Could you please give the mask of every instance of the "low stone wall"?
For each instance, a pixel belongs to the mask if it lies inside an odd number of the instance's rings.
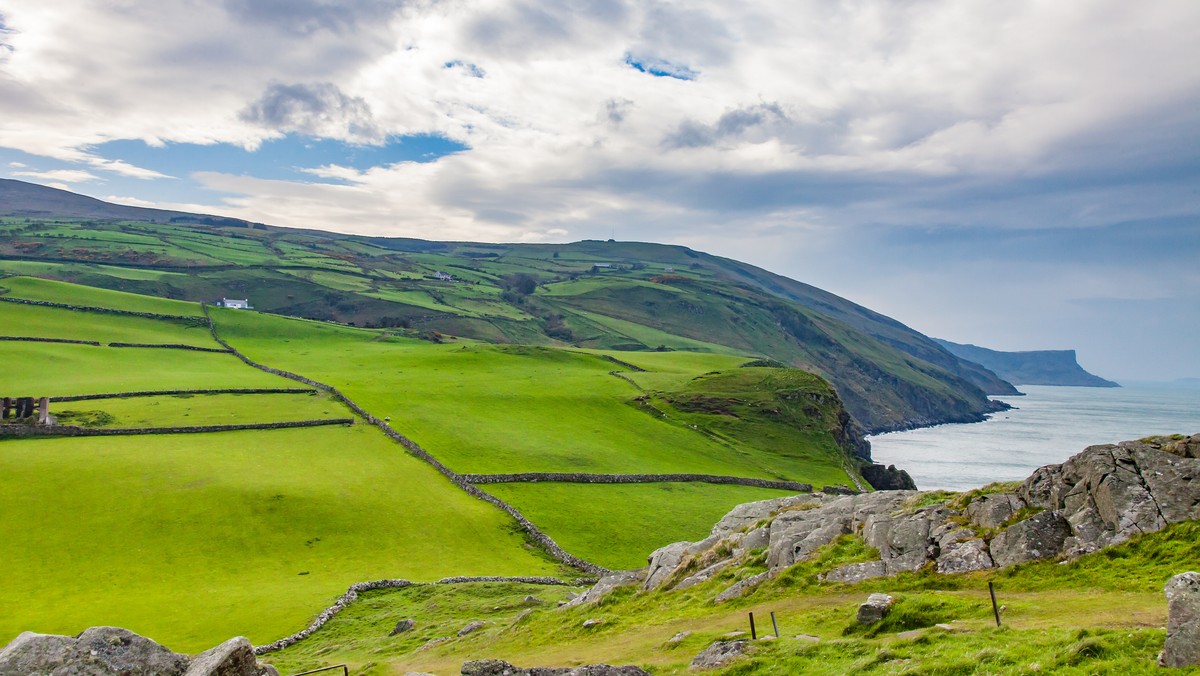
[[[160,348],[222,353],[230,353],[229,349],[203,347],[184,344],[156,344],[134,343],[114,342],[108,344],[109,347],[118,348]]]
[[[431,584],[454,584],[478,582],[508,582],[565,586],[573,584],[557,578],[547,577],[513,577],[485,576],[483,577],[459,577],[445,578],[434,583],[416,583],[401,579],[389,579],[355,583],[332,605],[322,611],[309,626],[296,633],[268,644],[256,647],[253,653],[260,655],[280,650],[308,637],[358,598],[359,593],[373,590],[393,588],[403,588],[413,586],[425,586]]]
[[[306,384],[331,394],[368,422],[379,429],[387,436],[407,449],[409,453],[430,465],[462,490],[475,497],[501,509],[515,519],[528,536],[555,558],[568,565],[595,575],[605,575],[611,571],[570,554],[563,549],[551,538],[540,530],[511,505],[483,491],[465,480],[457,473],[451,470],[411,440],[392,429],[390,425],[371,414],[334,387],[291,372],[275,369],[258,363],[248,358],[218,335],[206,305],[202,304],[210,332],[215,340],[243,362],[256,369]]]
[[[164,434],[182,434],[248,430],[261,430],[299,428],[353,424],[354,420],[350,418],[264,423],[253,423],[199,426],[162,427],[152,428],[91,428],[62,425],[32,425],[14,424],[0,425],[0,436],[28,437],[37,436],[59,436],[74,437]]]
[[[601,358],[635,372],[643,372],[647,369],[644,369],[628,362],[623,361],[610,355],[600,355]]]
[[[82,306],[44,301],[4,297],[0,296],[0,302],[6,302],[57,308],[86,312],[113,314],[146,318],[176,321],[182,321],[195,326],[205,326],[205,320],[199,317],[142,312],[92,306]]]
[[[102,346],[100,342],[96,341],[65,339],[19,336],[0,336],[0,341],[38,342],[47,343],[54,343],[77,344],[95,346]]]
[[[317,390],[310,388],[226,388],[222,389],[161,390],[157,391],[141,391],[62,396],[49,398],[52,403],[93,400],[182,395],[251,394],[314,394]]]
[[[531,472],[530,473],[496,474],[465,474],[459,475],[466,481],[473,484],[521,483],[554,482],[598,484],[620,484],[682,482],[698,482],[716,484],[749,486],[809,493],[814,489],[811,484],[796,482],[768,480],[764,479],[700,474],[608,474]]]

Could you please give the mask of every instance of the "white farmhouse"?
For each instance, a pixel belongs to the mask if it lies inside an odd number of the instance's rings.
[[[220,307],[235,309],[252,309],[249,303],[248,299],[233,299],[223,298],[216,304]]]

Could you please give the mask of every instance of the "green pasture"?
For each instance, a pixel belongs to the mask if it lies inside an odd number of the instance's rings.
[[[104,343],[119,342],[154,344],[182,344],[201,347],[221,348],[213,339],[207,325],[178,321],[126,316],[94,312],[85,312],[49,307],[0,302],[0,335],[97,341]]]
[[[0,345],[0,357],[4,364],[3,381],[7,392],[29,396],[56,396],[156,390],[246,388],[281,388],[299,386],[293,381],[251,368],[229,354],[154,348],[117,348],[80,345],[2,341]]]
[[[353,582],[384,578],[431,580],[454,575],[554,575],[556,566],[526,546],[508,515],[463,493],[369,425],[349,427],[128,437],[52,438],[0,441],[0,560],[4,561],[4,584],[0,586],[0,644],[24,630],[72,635],[91,625],[121,625],[184,652],[196,652],[239,634],[260,645],[301,629]]]
[[[53,277],[61,274],[86,275],[102,275],[121,279],[143,281],[158,281],[165,278],[182,277],[184,273],[121,267],[110,265],[79,263],[57,263],[33,261],[0,260],[0,273],[19,275],[32,275]]]
[[[435,345],[419,341],[379,341],[373,332],[318,328],[313,324],[227,311],[214,314],[221,336],[260,362],[299,373],[336,386],[375,415],[391,417],[392,427],[412,438],[456,471],[475,473],[538,471],[572,471],[614,473],[662,473],[691,472],[807,481],[808,469],[803,463],[776,465],[776,456],[760,456],[747,447],[734,448],[629,403],[641,393],[629,383],[608,373],[619,367],[599,357],[551,348],[474,345]]]
[[[185,394],[124,398],[111,398],[56,403],[51,406],[60,424],[113,428],[166,427],[282,422],[356,417],[352,411],[326,393],[319,391],[311,394]]]
[[[696,483],[597,484],[538,482],[481,485],[482,489],[513,505],[570,553],[607,568],[619,570],[645,567],[650,552],[672,542],[701,540],[707,537],[713,525],[732,508],[740,504],[790,495],[796,492],[743,486]],[[586,506],[581,509],[564,509],[565,505]]]
[[[86,286],[32,277],[16,276],[0,279],[0,289],[6,289],[8,297],[68,304],[183,316],[203,316],[200,304]]]

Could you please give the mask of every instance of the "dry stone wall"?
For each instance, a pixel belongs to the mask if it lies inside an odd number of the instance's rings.
[[[368,422],[378,428],[387,436],[407,449],[409,453],[430,465],[460,489],[475,497],[501,509],[514,518],[531,539],[558,560],[568,565],[595,575],[607,574],[608,570],[568,553],[509,504],[483,491],[465,480],[458,474],[441,463],[412,440],[400,434],[384,421],[371,414],[334,387],[294,373],[266,366],[253,361],[219,336],[206,305],[202,305],[210,332],[214,339],[239,359],[253,368],[311,386],[331,394]]]
[[[45,301],[14,298],[0,297],[0,301],[21,304],[58,308],[76,311],[119,315],[184,322],[191,325],[203,327],[206,321],[200,317],[143,312],[125,310],[92,306],[83,306]]]
[[[226,388],[222,389],[191,389],[125,392],[117,393],[107,393],[50,397],[50,402],[70,402],[91,400],[165,396],[186,395],[243,394],[314,394],[317,390],[310,388]]]
[[[349,425],[355,423],[353,418],[330,419],[261,423],[227,424],[223,425],[140,428],[91,428],[62,425],[34,425],[14,424],[0,425],[0,436],[30,437],[35,436],[61,436],[72,437],[115,436],[161,434],[182,434],[248,430],[264,430],[314,427],[336,425]]]
[[[695,474],[608,474],[532,472],[528,473],[496,474],[465,474],[459,475],[466,481],[472,484],[527,483],[550,482],[600,484],[668,483],[673,482],[698,482],[728,485],[738,485],[804,492],[811,492],[814,486],[806,483],[715,475]]]

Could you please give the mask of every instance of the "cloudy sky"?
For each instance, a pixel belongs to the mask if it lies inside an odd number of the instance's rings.
[[[676,243],[747,261],[833,291],[938,337],[1003,349],[1077,348],[1084,367],[1117,380],[1200,376],[1200,36],[1200,1],[1048,0],[643,1],[381,0],[0,0],[0,176],[54,185],[112,201],[225,214],[275,224],[369,234],[484,241],[570,241],[597,237]]]

